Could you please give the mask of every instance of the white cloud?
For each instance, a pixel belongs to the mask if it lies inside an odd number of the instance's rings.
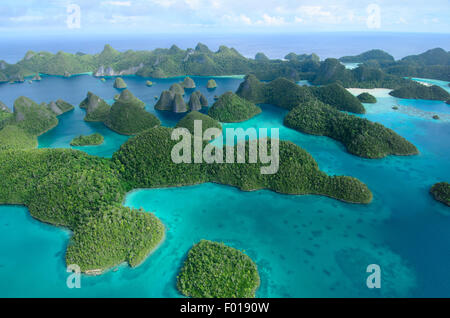
[[[400,17],[398,21],[399,24],[407,24],[407,22],[405,18],[401,17]]]
[[[129,16],[117,15],[113,15],[109,20],[108,18],[108,22],[112,24],[120,24],[125,23],[129,24],[131,23],[135,23],[143,17],[135,16]]]
[[[196,10],[194,9],[199,9],[200,7],[200,0],[184,0],[185,2],[190,8]]]
[[[255,23],[261,25],[274,26],[278,26],[282,25],[286,23],[284,17],[271,16],[267,14],[263,14],[262,20],[259,20]]]
[[[236,23],[248,25],[252,25],[253,23],[250,17],[247,16],[243,14],[242,14],[238,16],[230,15],[226,15],[221,18],[227,22],[232,23]]]
[[[130,7],[131,5],[131,1],[105,1],[100,3],[102,4],[100,5],[109,6],[125,6]]]
[[[299,17],[295,16],[294,18],[294,22],[297,23],[303,23],[304,21],[305,20]]]

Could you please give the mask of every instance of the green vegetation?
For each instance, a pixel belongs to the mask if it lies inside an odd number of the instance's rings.
[[[198,120],[202,121],[202,135],[205,130],[206,130],[210,128],[217,128],[221,130],[222,130],[222,127],[220,123],[216,120],[208,116],[197,111],[191,111],[184,117],[179,121],[175,127],[175,128],[179,128],[182,127],[186,128],[191,132],[189,133],[194,134],[194,120]]]
[[[55,102],[53,101],[48,104],[48,108],[57,116],[58,116],[66,112],[73,110],[74,108],[72,105],[60,99]]]
[[[236,249],[229,247],[224,244],[205,240],[201,240],[199,243],[195,244],[189,252],[183,267],[178,275],[177,288],[186,296],[201,298],[250,298],[255,296],[255,292],[260,284],[260,280],[256,265],[247,255]]]
[[[204,164],[175,164],[171,158],[171,151],[178,142],[171,140],[172,128],[158,127],[146,131],[128,140],[113,156],[113,160],[120,168],[121,173],[129,188],[148,188],[189,185],[207,182],[214,182],[234,186],[246,191],[261,189],[269,189],[277,192],[291,194],[312,194],[323,195],[347,202],[360,203],[369,203],[372,199],[372,195],[368,187],[355,178],[342,176],[327,176],[324,172],[320,171],[316,162],[307,152],[294,144],[286,141],[280,141],[279,148],[279,171],[275,174],[269,175],[261,174],[260,168],[264,166],[261,162],[253,163],[248,163],[249,143],[246,144],[246,164],[228,164],[222,163]],[[235,163],[237,156],[237,150],[235,145]],[[268,142],[269,148],[272,142]]]
[[[183,82],[181,84],[182,87],[188,89],[194,89],[196,86],[195,82],[189,77],[185,77]]]
[[[117,79],[116,77],[114,84],[114,88],[120,89],[124,89],[127,88],[127,85],[124,80],[120,77],[118,77]]]
[[[406,57],[399,61],[394,61],[391,55],[380,50],[372,50],[353,57],[342,57],[341,61],[363,63],[356,69],[347,71],[338,59],[328,59],[322,62],[316,54],[288,54],[284,60],[270,60],[262,53],[258,53],[253,60],[246,58],[234,49],[222,45],[217,52],[212,52],[206,45],[199,43],[195,49],[182,50],[175,45],[168,49],[156,49],[152,51],[128,51],[121,53],[107,44],[100,54],[73,54],[61,52],[54,54],[47,52],[28,52],[22,60],[15,64],[9,64],[3,61],[0,71],[0,82],[13,82],[22,81],[27,76],[33,76],[40,73],[54,75],[66,75],[92,72],[99,77],[107,76],[136,75],[145,77],[164,78],[190,75],[201,76],[218,76],[242,74],[252,74],[263,80],[273,80],[280,77],[288,78],[296,81],[304,79],[320,85],[328,84],[338,81],[345,87],[353,87],[372,88],[377,87],[396,88],[405,81],[402,77],[409,76],[450,80],[450,72],[449,53],[442,49],[433,49],[419,55]]]
[[[101,134],[97,133],[95,133],[90,135],[86,136],[81,135],[73,139],[70,143],[71,146],[81,146],[98,145],[102,144],[104,142],[104,138]]]
[[[66,258],[67,264],[78,264],[82,271],[93,274],[98,274],[102,271],[121,263],[126,262],[132,267],[140,265],[151,252],[160,244],[164,237],[164,226],[159,219],[152,214],[139,210],[132,209],[124,207],[114,207],[103,211],[101,217],[89,218],[80,229],[75,232],[67,249]]]
[[[102,77],[106,76],[135,75],[146,77],[162,78],[191,75],[208,76],[220,76],[252,73],[265,80],[270,80],[282,76],[298,80],[303,76],[308,76],[317,67],[318,61],[311,59],[298,59],[289,61],[271,60],[265,58],[247,59],[234,49],[222,46],[216,52],[212,52],[206,45],[199,43],[194,50],[183,50],[175,46],[168,49],[156,49],[152,51],[135,51],[129,50],[122,53],[115,50],[109,45],[105,45],[104,50],[98,54],[73,54],[61,52],[54,54],[47,52],[28,52],[22,60],[15,64],[10,64],[3,62],[0,72],[0,80],[5,82],[21,80],[26,76],[32,76],[39,73],[54,75],[66,75],[93,72],[95,76]]]
[[[57,106],[62,112],[63,113],[70,111],[74,109],[74,106],[69,103],[65,102],[64,100],[58,99],[55,103]]]
[[[36,136],[31,135],[22,129],[17,126],[11,125],[7,125],[2,129],[0,131],[0,150],[17,149],[27,149],[36,148],[38,144]]]
[[[109,128],[120,134],[127,135],[133,135],[153,127],[160,125],[160,121],[156,116],[145,111],[145,104],[137,98],[128,90],[124,90],[120,95],[113,105],[104,123]]]
[[[417,148],[392,130],[380,124],[371,122],[365,119],[343,113],[319,101],[311,101],[299,105],[295,108],[285,117],[284,124],[289,127],[305,133],[317,135],[322,135],[330,137],[343,143],[349,152],[360,157],[373,158],[381,158],[390,155],[413,155],[418,153]]]
[[[340,58],[339,60],[344,63],[361,63],[373,61],[377,61],[379,63],[391,63],[395,61],[394,57],[384,51],[376,49],[374,49],[355,56],[345,56]]]
[[[174,95],[169,91],[166,90],[162,92],[160,97],[156,104],[155,105],[155,109],[159,110],[166,111],[172,110],[172,106]]]
[[[11,123],[21,128],[29,134],[36,136],[40,135],[53,128],[58,124],[58,120],[55,114],[48,108],[46,104],[41,104],[39,105],[30,99],[22,96],[17,99],[14,103],[14,118]]]
[[[430,191],[433,196],[436,200],[441,202],[447,205],[448,206],[450,206],[450,184],[446,182],[441,182],[433,185]]]
[[[249,119],[260,113],[262,111],[259,107],[248,101],[231,92],[227,92],[220,97],[212,106],[209,110],[208,115],[222,122],[241,122]]]
[[[101,122],[105,121],[108,116],[109,112],[110,112],[111,106],[109,105],[102,99],[96,95],[88,91],[87,97],[80,103],[79,107],[86,110],[86,115],[84,119],[85,121],[96,122]]]
[[[11,111],[5,104],[0,101],[0,129],[9,123],[13,117],[13,113]]]
[[[377,102],[376,98],[372,95],[366,92],[364,92],[357,96],[357,97],[361,103],[375,103]]]
[[[208,106],[208,102],[205,96],[200,92],[198,91],[196,91],[191,94],[190,99],[188,103],[188,109],[192,111],[197,111],[202,109],[202,107],[206,107]]]
[[[163,91],[160,97],[155,106],[155,109],[165,111],[171,111],[177,113],[184,113],[190,110],[197,111],[204,107],[208,106],[208,102],[206,98],[202,93],[198,91],[194,91],[191,95],[188,104],[185,103],[183,96],[185,94],[184,89],[181,85],[177,84],[173,84],[169,91]]]
[[[407,86],[404,86],[390,92],[389,94],[395,97],[401,98],[412,99],[440,100],[446,101],[450,98],[450,94],[445,90],[437,85],[427,86],[418,83],[414,83]]]
[[[169,89],[169,91],[173,94],[179,94],[183,96],[184,95],[185,95],[184,87],[177,83],[173,84]]]
[[[120,206],[126,191],[117,172],[109,160],[90,156],[82,152],[69,149],[38,149],[22,151],[0,151],[0,202],[4,204],[23,204],[28,206],[31,215],[38,220],[55,225],[67,227],[74,232],[68,247],[66,258],[67,264],[78,264],[83,272],[100,274],[105,270],[126,261],[132,266],[138,265],[157,246],[164,236],[164,228],[160,221],[151,214],[125,208]]]
[[[264,53],[260,52],[258,52],[255,56],[255,60],[258,61],[262,61],[266,62],[270,60],[269,59]]]
[[[217,84],[215,80],[214,79],[210,79],[209,81],[208,79],[207,86],[206,85],[207,89],[213,89],[217,88]]]
[[[390,74],[402,77],[416,77],[427,78],[450,81],[450,53],[441,48],[435,48],[418,55],[413,55],[405,57],[401,60],[387,65],[383,68],[384,71]]]
[[[406,85],[412,81],[403,78],[393,74],[388,74],[381,69],[378,65],[368,64],[363,64],[352,70],[346,68],[336,59],[329,58],[320,64],[320,66],[316,72],[311,76],[310,82],[315,85],[325,85],[333,83],[340,83],[343,87],[373,88],[389,88],[394,89],[402,85]]]

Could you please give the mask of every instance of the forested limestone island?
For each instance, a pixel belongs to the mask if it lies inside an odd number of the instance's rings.
[[[72,105],[62,100],[58,100],[48,104],[44,103],[38,104],[30,99],[22,96],[17,99],[14,103],[14,110],[12,113],[4,104],[0,105],[0,150],[11,149],[28,149],[37,147],[37,136],[42,134],[57,126],[58,122],[57,116],[73,109]]]
[[[86,110],[86,114],[83,120],[90,122],[101,122],[105,121],[110,111],[111,106],[102,99],[96,95],[91,92],[88,92],[87,97],[80,103],[79,107]]]
[[[120,89],[124,89],[127,88],[127,85],[124,80],[120,77],[118,77],[117,79],[116,77],[114,84],[114,88]]]
[[[415,84],[410,84],[406,86],[403,86],[388,93],[393,96],[398,98],[413,99],[418,99],[435,100],[448,101],[450,98],[450,94],[444,89],[436,85],[428,86],[423,85],[418,83],[413,83]]]
[[[284,120],[284,124],[288,127],[292,128],[304,133],[327,136],[343,143],[346,147],[348,152],[361,157],[370,158],[382,158],[389,155],[413,155],[418,154],[417,148],[405,139],[397,134],[392,130],[378,123],[375,123],[368,120],[341,112],[328,105],[316,100],[312,100],[301,104],[291,110]]]
[[[440,48],[433,49],[418,55],[409,56],[397,61],[389,54],[380,50],[372,50],[353,57],[343,57],[339,59],[327,59],[323,61],[315,54],[302,54],[290,53],[283,60],[269,59],[262,52],[253,59],[246,58],[233,48],[222,46],[214,53],[206,45],[199,43],[196,48],[183,50],[174,45],[168,49],[156,49],[152,51],[133,51],[119,52],[107,44],[100,54],[81,54],[38,52],[29,51],[22,60],[15,64],[11,64],[1,61],[0,82],[23,82],[25,77],[41,73],[52,75],[77,74],[91,72],[97,77],[110,76],[135,75],[144,77],[163,78],[182,76],[218,76],[242,74],[252,74],[263,80],[272,80],[283,77],[295,80],[307,80],[317,85],[324,85],[339,81],[345,87],[353,87],[370,88],[381,87],[393,89],[410,81],[402,77],[423,77],[450,81],[450,53]],[[340,63],[350,61],[361,63],[356,69],[348,70]]]
[[[384,72],[380,67],[376,67],[372,65],[368,65],[364,63],[353,69],[347,69],[338,59],[328,58],[320,63],[318,70],[311,75],[310,82],[315,85],[325,85],[333,83],[338,83],[347,88],[353,87],[356,88],[387,88],[394,89],[402,85],[405,85],[413,81],[401,77]]]
[[[0,112],[11,113],[11,111],[4,103],[0,101]]]
[[[441,202],[448,206],[450,206],[450,184],[446,182],[442,182],[434,184],[430,190],[431,193],[436,200]]]
[[[417,55],[411,55],[395,61],[392,56],[387,53],[380,50],[372,50],[356,56],[351,56],[343,57],[339,59],[342,62],[362,63],[362,65],[360,66],[383,70],[384,73],[396,76],[399,78],[404,77],[410,77],[429,78],[447,81],[450,81],[450,53],[441,48],[436,48]],[[386,88],[397,88],[395,86]]]
[[[343,93],[343,88],[337,84],[332,84],[328,86],[309,88],[305,86],[300,86],[286,79],[278,79],[268,83],[262,83],[256,77],[249,75],[238,89],[237,94],[255,103],[265,103],[291,110],[284,120],[284,124],[288,127],[310,134],[327,136],[343,143],[349,152],[355,155],[368,158],[380,158],[390,155],[413,155],[418,153],[417,148],[392,130],[387,128],[380,124],[371,122],[364,119],[344,113],[338,110],[350,110],[341,106],[353,104],[346,104],[347,96],[352,96],[351,100],[358,99],[348,92],[349,95]],[[336,96],[330,105],[326,104],[333,96]],[[357,111],[354,107],[350,109]],[[358,101],[357,105],[362,104]]]
[[[65,113],[70,111],[74,109],[74,106],[60,99],[56,100],[58,101],[53,101],[49,103],[48,107],[58,116]]]
[[[208,79],[207,86],[206,85],[207,89],[212,89],[210,90],[217,88],[217,84],[215,80],[214,79],[210,79],[209,81]]]
[[[261,113],[261,108],[257,106],[251,102],[240,97],[232,92],[227,92],[219,97],[219,98],[212,106],[209,110],[208,113],[209,116],[221,122],[240,122],[245,121]]]
[[[17,99],[14,103],[14,109],[13,116],[10,121],[10,124],[16,125],[32,135],[38,136],[57,126],[58,122],[57,115],[45,103],[39,104],[26,97],[22,96]]]
[[[205,163],[199,164],[177,164],[172,161],[171,152],[178,142],[171,139],[173,128],[157,127],[141,133],[125,142],[113,156],[113,162],[120,165],[121,176],[129,188],[152,188],[172,186],[183,186],[209,182],[213,182],[233,186],[245,191],[267,189],[281,193],[292,194],[314,194],[327,196],[347,202],[368,204],[372,199],[372,194],[365,184],[354,178],[345,176],[330,176],[319,170],[317,163],[306,151],[291,142],[285,141],[280,141],[279,148],[279,169],[277,173],[270,175],[261,173],[261,167],[265,166],[259,160],[255,163],[248,163],[249,143],[246,144],[246,159],[244,164],[229,164],[217,162],[209,164]],[[214,146],[210,145],[211,153],[220,154]],[[237,162],[237,146],[234,146],[234,162]],[[271,142],[269,138],[268,147],[270,148]],[[221,153],[227,152],[223,148]]]
[[[127,191],[120,177],[118,169],[111,160],[88,155],[83,152],[70,149],[33,149],[31,150],[20,150],[0,151],[0,203],[5,204],[22,204],[27,206],[32,216],[40,221],[70,229],[73,233],[67,248],[66,257],[66,264],[78,264],[84,273],[95,275],[100,274],[112,267],[125,262],[134,267],[140,264],[163,240],[165,231],[163,224],[151,213],[123,207],[121,203]]]
[[[447,81],[450,81],[450,53],[441,48],[436,48],[427,51],[421,54],[407,56],[394,63],[383,66],[384,71],[390,74],[405,77],[410,77],[429,78]]]
[[[393,56],[386,52],[382,50],[377,49],[373,49],[355,56],[346,56],[339,58],[340,61],[344,63],[360,63],[375,62],[383,64],[386,63],[391,63],[395,62],[395,60]]]
[[[177,278],[177,286],[181,293],[187,296],[198,298],[251,298],[255,297],[255,293],[260,284],[260,279],[256,265],[247,255],[240,251],[220,243],[205,240],[201,240],[199,243],[195,244],[189,252],[184,264]]]
[[[204,107],[207,107],[209,103],[208,102],[206,98],[202,93],[198,91],[194,91],[191,95],[188,103],[188,107],[190,111],[196,111],[200,110]]]
[[[188,129],[191,134],[194,135],[194,123],[196,120],[201,121],[202,125],[202,130],[201,132],[203,137],[204,130],[205,131],[210,128],[216,128],[222,130],[222,127],[220,123],[216,120],[207,115],[201,113],[197,111],[191,111],[184,117],[179,121],[175,127],[176,128],[180,128],[182,127]]]
[[[34,218],[53,225],[67,227],[74,233],[67,248],[66,264],[78,264],[83,272],[89,274],[100,274],[117,265],[126,262],[131,266],[138,266],[164,239],[165,227],[153,214],[138,210],[126,208],[121,205],[126,193],[135,188],[148,188],[166,186],[178,186],[209,182],[216,182],[237,187],[244,190],[252,190],[265,188],[284,193],[325,195],[343,201],[355,203],[369,203],[372,199],[372,194],[365,184],[354,178],[342,176],[329,176],[319,170],[316,162],[307,152],[290,142],[280,141],[280,169],[275,175],[262,175],[259,169],[263,166],[262,162],[243,164],[175,164],[171,158],[171,150],[177,142],[171,139],[172,128],[157,127],[150,128],[130,139],[114,154],[112,159],[99,158],[74,149],[33,149],[23,150],[23,142],[19,141],[0,153],[0,204],[25,204]],[[21,112],[22,127],[13,123],[0,130],[0,134],[8,136],[41,132],[56,123],[43,120],[49,115],[56,117],[50,110],[25,98],[19,98],[15,104],[15,111],[32,108],[32,112]],[[131,106],[143,110],[142,104],[125,89],[116,103],[119,108]],[[114,105],[109,115],[115,114]],[[234,153],[237,157],[237,146]]]
[[[254,75],[248,75],[240,85],[237,91],[237,95],[250,101],[256,104],[270,104],[290,110],[300,103],[308,101],[312,99],[318,99],[340,110],[358,113],[365,113],[365,109],[359,100],[340,85],[336,83],[320,87],[312,87],[300,86],[289,80],[282,77],[268,83],[260,82]]]
[[[178,94],[183,96],[185,95],[185,91],[183,86],[181,84],[175,83],[169,88],[169,91],[173,94]]]
[[[91,72],[97,77],[133,75],[156,78],[164,78],[191,75],[196,76],[218,76],[242,74],[254,72],[260,79],[272,79],[279,76],[294,77],[293,79],[298,80],[302,78],[302,74],[309,74],[313,66],[307,61],[302,62],[294,61],[248,59],[232,48],[221,46],[216,52],[212,52],[206,45],[200,43],[193,49],[183,50],[174,45],[168,49],[156,49],[152,51],[136,51],[128,50],[123,53],[113,49],[110,45],[106,45],[100,54],[73,54],[61,52],[54,54],[47,52],[37,52],[29,51],[22,60],[15,64],[9,64],[2,61],[3,66],[0,71],[0,81],[6,82],[20,80],[27,76],[32,76],[37,73],[53,75],[76,74]]]
[[[270,61],[268,57],[263,53],[262,52],[258,52],[257,54],[256,52],[255,59],[257,61],[261,61],[266,62]]]
[[[125,89],[114,103],[111,108],[104,122],[105,125],[112,130],[120,134],[127,135],[134,135],[147,129],[155,127],[161,124],[160,120],[154,115],[145,110],[145,103],[140,100],[136,97],[127,89]]]
[[[81,135],[73,139],[70,143],[71,146],[85,146],[100,145],[104,142],[104,138],[101,134],[97,133],[93,133],[95,134],[87,135],[88,136]]]
[[[163,111],[171,111],[177,113],[184,113],[190,111],[197,111],[204,107],[208,106],[208,102],[206,98],[202,93],[198,91],[194,91],[191,95],[188,103],[185,102],[183,96],[185,93],[184,87],[179,84],[173,84],[168,91],[163,91],[159,99],[155,105],[155,109]]]
[[[366,92],[360,93],[357,97],[361,103],[376,103],[377,101],[377,99],[372,95]]]

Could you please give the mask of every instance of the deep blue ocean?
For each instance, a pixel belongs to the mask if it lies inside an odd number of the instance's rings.
[[[82,277],[81,289],[67,289],[64,255],[71,232],[33,220],[24,206],[0,206],[0,297],[181,297],[176,288],[176,276],[190,247],[201,239],[220,241],[244,251],[256,262],[262,279],[256,297],[450,297],[450,209],[430,196],[429,189],[436,182],[450,180],[450,107],[443,102],[398,99],[388,95],[386,90],[373,90],[378,100],[377,104],[365,105],[367,114],[361,116],[389,127],[416,145],[421,153],[417,156],[400,157],[394,156],[375,160],[363,159],[349,154],[341,144],[329,138],[303,134],[287,128],[282,125],[286,111],[269,105],[261,105],[263,112],[249,121],[237,124],[224,124],[224,128],[233,127],[280,128],[280,139],[289,140],[307,150],[317,161],[321,170],[329,174],[354,176],[368,185],[375,197],[370,205],[349,204],[321,196],[289,196],[267,191],[244,192],[231,187],[209,183],[188,187],[132,191],[123,204],[154,212],[167,227],[166,240],[142,265],[134,269],[121,264],[116,270],[97,277]],[[41,82],[0,85],[0,100],[11,107],[16,98],[23,95],[41,103],[61,98],[77,106],[90,90],[111,103],[118,91],[112,87],[113,79],[103,82],[88,75],[68,77],[45,76]],[[59,117],[59,126],[39,137],[39,147],[70,147],[69,142],[75,136],[97,131],[105,135],[105,143],[100,146],[77,148],[90,154],[109,157],[129,138],[110,131],[101,124],[83,122],[84,110],[76,109]],[[173,126],[181,116],[154,111],[155,97],[181,78],[153,79],[154,87],[146,87],[144,78],[125,77],[129,89],[147,104],[146,109],[160,117],[164,126]],[[209,78],[193,77],[199,88],[213,104],[213,97],[229,90],[235,91],[243,79],[237,78],[216,78],[219,88],[209,93],[204,86]],[[366,267],[370,264],[380,264],[382,272],[382,289],[372,291],[366,287]],[[368,42],[351,52],[339,53],[349,49],[326,43],[315,44],[323,49],[329,44],[332,49],[320,56],[337,56],[357,53],[375,47]],[[272,46],[271,56],[281,47],[298,53],[315,51],[302,49],[298,42],[280,44],[267,38],[266,47]],[[387,40],[395,57],[441,45],[415,43],[422,48],[399,48],[395,54],[394,44]],[[99,51],[104,45],[96,42],[97,47],[82,46],[74,51]],[[251,52],[251,43],[234,45],[238,50]],[[434,83],[448,89],[448,82],[417,79],[418,81]],[[433,114],[439,114],[441,120],[432,120]],[[128,48],[144,48],[135,45],[131,41]],[[165,45],[151,43],[148,48]],[[196,45],[193,40],[185,47]],[[0,59],[7,56],[0,51]],[[67,50],[62,42],[60,49]]]

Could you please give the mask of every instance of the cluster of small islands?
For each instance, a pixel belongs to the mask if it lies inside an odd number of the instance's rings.
[[[359,55],[321,61],[317,55],[289,53],[283,60],[272,60],[259,52],[254,59],[247,59],[235,50],[222,46],[215,53],[201,43],[194,49],[183,50],[179,48],[118,52],[107,44],[101,54],[29,52],[16,65],[0,61],[0,82],[42,81],[42,74],[69,77],[74,74],[90,73],[104,81],[104,77],[115,77],[114,87],[119,91],[111,105],[91,91],[78,106],[86,111],[84,121],[99,122],[119,134],[133,136],[109,159],[92,156],[76,149],[37,149],[37,137],[58,125],[58,116],[74,109],[73,105],[61,100],[39,104],[26,97],[18,97],[11,110],[0,102],[0,204],[26,204],[32,216],[40,221],[69,228],[73,233],[66,254],[66,264],[78,264],[85,274],[98,275],[123,262],[136,267],[165,239],[165,226],[156,216],[145,211],[127,208],[122,205],[125,194],[134,189],[181,186],[212,182],[233,186],[245,191],[265,189],[287,194],[312,194],[326,196],[349,203],[370,204],[373,194],[363,182],[351,176],[330,176],[320,170],[314,158],[305,150],[289,141],[279,141],[280,165],[278,173],[271,175],[259,174],[262,163],[226,164],[220,163],[176,164],[171,161],[171,150],[176,143],[171,138],[172,128],[162,127],[159,118],[145,110],[145,104],[127,88],[125,75],[135,75],[154,79],[183,76],[183,81],[162,92],[155,105],[156,110],[186,114],[175,127],[185,127],[193,134],[194,120],[202,120],[204,130],[211,127],[222,128],[221,123],[243,122],[261,113],[260,104],[270,104],[289,111],[283,125],[303,133],[330,137],[343,144],[350,154],[369,159],[382,158],[391,155],[415,155],[420,152],[412,143],[385,126],[354,115],[366,113],[362,103],[376,103],[376,98],[365,92],[356,97],[345,88],[390,88],[392,97],[437,100],[450,103],[450,93],[438,86],[424,86],[409,78],[420,77],[450,81],[450,53],[442,49],[435,49],[396,61],[391,55],[380,50],[372,50]],[[195,297],[254,297],[260,282],[257,266],[245,253],[220,243],[203,240],[192,247],[178,276],[177,287],[184,295]],[[196,90],[196,83],[190,76],[223,76],[247,74],[237,91],[217,96],[211,106],[203,94]],[[450,184],[442,181],[429,189],[435,199],[450,207]],[[103,144],[104,138],[100,133],[87,136],[80,135],[69,143],[76,147]],[[206,88],[213,91],[218,84],[211,77]],[[360,63],[356,69],[348,69],[341,63]],[[298,80],[307,80],[315,86],[299,86]],[[190,89],[190,97],[187,103],[183,97]],[[156,84],[148,79],[147,86]]]

